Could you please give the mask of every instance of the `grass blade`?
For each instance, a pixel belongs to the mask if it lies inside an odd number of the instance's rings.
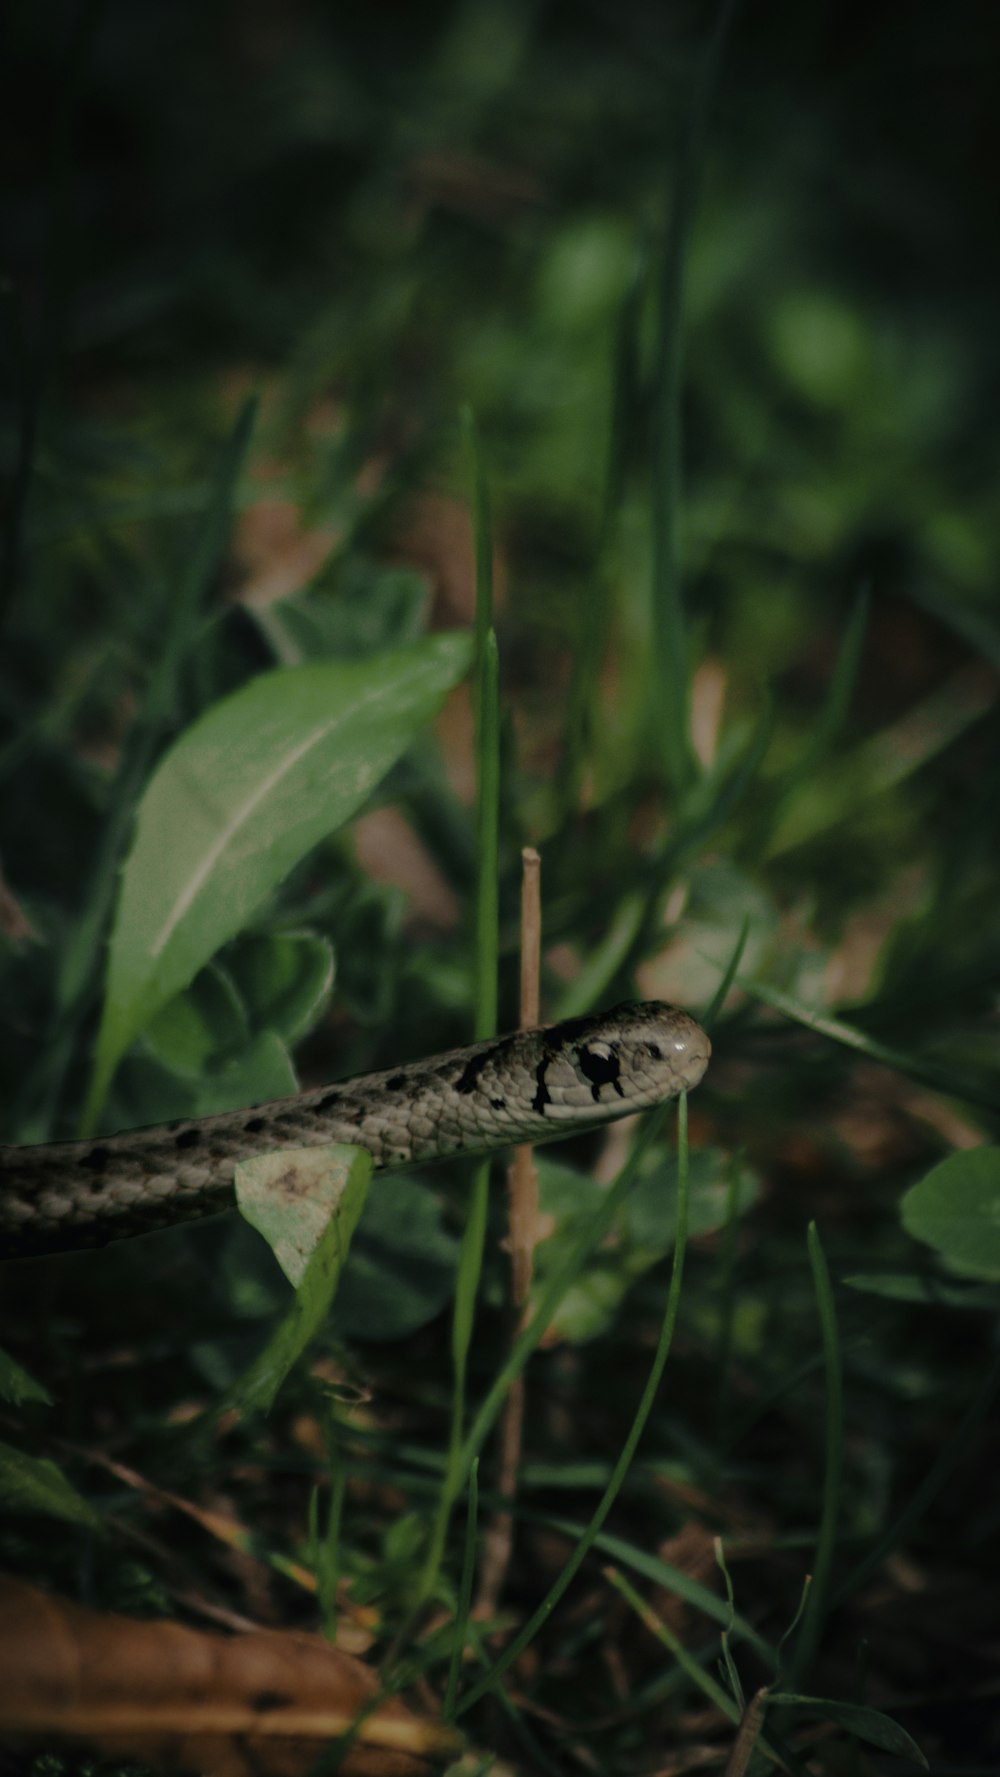
[[[446,1723],[451,1724],[454,1720],[458,1681],[467,1635],[475,1564],[478,1521],[478,1458],[472,1464],[469,1479],[467,1524],[458,1605],[453,1630],[454,1638],[442,1716]]]
[[[670,1349],[679,1307],[687,1234],[688,1182],[687,1107],[686,1092],[678,1099],[678,1186],[675,1243],[671,1280],[656,1353],[632,1425],[602,1496],[582,1537],[549,1592],[491,1669],[462,1700],[457,1713],[462,1713],[493,1687],[534,1638],[568,1588],[597,1537],[623,1485],[654,1403]]]
[[[476,605],[473,674],[477,792],[477,880],[475,918],[475,1037],[481,1041],[496,1034],[499,933],[498,894],[500,752],[499,743],[499,656],[493,622],[492,536],[487,482],[476,420],[468,408],[462,416],[471,465],[476,572]],[[461,1246],[452,1331],[453,1390],[448,1460],[425,1564],[418,1587],[418,1605],[432,1594],[443,1557],[450,1516],[466,1475],[462,1442],[465,1414],[465,1382],[486,1239],[490,1163],[487,1159],[476,1168]]]
[[[659,294],[658,341],[654,385],[652,456],[652,537],[653,543],[652,644],[657,667],[657,706],[663,713],[663,741],[669,778],[678,796],[694,775],[688,729],[687,646],[681,587],[682,437],[683,315],[686,256],[704,160],[709,105],[736,1],[723,0],[694,90],[671,204]]]
[[[996,1112],[1000,1110],[1000,1094],[992,1093],[966,1081],[957,1073],[885,1045],[845,1022],[803,1006],[781,991],[741,977],[739,984],[742,990],[794,1021],[822,1036],[947,1094]]]
[[[803,1675],[813,1669],[829,1606],[830,1580],[835,1555],[843,1471],[843,1379],[836,1311],[827,1267],[815,1222],[809,1223],[808,1246],[821,1328],[826,1384],[825,1466],[821,1509],[811,1585],[804,1602],[800,1635],[789,1666],[788,1687],[794,1690],[800,1687]]]

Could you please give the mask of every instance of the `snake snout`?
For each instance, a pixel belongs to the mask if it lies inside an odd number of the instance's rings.
[[[642,1008],[648,1020],[644,1035],[653,1071],[664,1070],[668,1076],[663,1093],[694,1089],[701,1080],[711,1057],[711,1043],[706,1033],[693,1017],[680,1009],[665,1004],[653,1002]]]

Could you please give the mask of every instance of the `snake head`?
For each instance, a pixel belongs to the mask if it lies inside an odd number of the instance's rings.
[[[539,1069],[535,1107],[553,1120],[568,1121],[593,1117],[595,1105],[601,1107],[601,1116],[623,1115],[650,1107],[700,1083],[712,1052],[709,1039],[697,1022],[684,1011],[659,1002],[625,1003],[599,1015],[563,1021],[545,1032],[546,1057]]]

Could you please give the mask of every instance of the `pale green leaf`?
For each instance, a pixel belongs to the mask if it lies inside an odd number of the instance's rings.
[[[336,1304],[336,1326],[351,1338],[386,1340],[407,1338],[443,1310],[454,1294],[459,1242],[445,1229],[438,1197],[414,1177],[381,1174],[369,1197]]]
[[[4,1351],[0,1350],[0,1398],[15,1405],[30,1401],[51,1405],[51,1397],[45,1388],[19,1364]]]
[[[184,734],[161,762],[140,803],[133,846],[125,863],[111,940],[106,993],[85,1120],[92,1124],[118,1060],[136,1034],[250,918],[262,899],[317,842],[351,817],[468,668],[469,638],[460,634],[440,634],[396,652],[365,661],[289,667],[263,675],[211,708]]]
[[[253,1028],[276,1029],[288,1043],[295,1043],[313,1027],[328,1001],[334,978],[334,952],[328,939],[309,931],[289,931],[249,937],[241,942],[232,963],[232,972]]]
[[[141,1052],[130,1057],[120,1077],[124,1092],[114,1100],[116,1111],[127,1113],[108,1119],[108,1127],[142,1127],[177,1118],[196,1119],[292,1096],[299,1090],[298,1080],[286,1044],[272,1031],[264,1031],[226,1062],[197,1076],[172,1074]]]
[[[236,1202],[245,1219],[264,1237],[290,1283],[298,1288],[329,1224],[341,1212],[344,1196],[354,1175],[353,1162],[359,1150],[350,1144],[332,1144],[322,1147],[286,1148],[265,1152],[235,1167]]]
[[[0,1443],[0,1515],[4,1512],[23,1515],[38,1514],[94,1528],[101,1526],[99,1517],[51,1460],[31,1456],[5,1443]]]
[[[905,1194],[901,1207],[902,1222],[908,1233],[933,1247],[948,1263],[980,1279],[1000,1279],[1000,1147],[984,1146],[953,1154],[938,1164]]]
[[[807,1710],[835,1723],[857,1737],[895,1756],[915,1763],[923,1769],[929,1769],[928,1762],[911,1736],[893,1719],[870,1707],[827,1699],[773,1691],[768,1700],[769,1708],[793,1706]]]
[[[249,1038],[248,1022],[228,971],[211,962],[198,973],[187,989],[171,998],[147,1025],[143,1034],[143,1048],[171,1073],[196,1080],[247,1045]]]
[[[332,1210],[328,1203],[326,1225],[305,1268],[293,1302],[263,1351],[239,1379],[219,1409],[256,1410],[268,1411],[289,1371],[310,1342],[328,1314],[366,1197],[371,1174],[371,1156],[363,1149],[347,1146],[334,1146],[322,1151],[328,1167],[344,1164]],[[293,1221],[299,1212],[292,1210]]]

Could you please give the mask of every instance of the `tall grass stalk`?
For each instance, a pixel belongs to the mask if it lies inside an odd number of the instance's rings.
[[[670,1285],[656,1352],[633,1422],[605,1489],[585,1531],[549,1592],[492,1668],[462,1700],[457,1713],[463,1713],[491,1689],[534,1638],[568,1588],[598,1536],[626,1478],[655,1399],[670,1350],[679,1307],[688,1226],[688,1156],[686,1092],[678,1099],[678,1186],[674,1253]]]
[[[476,576],[475,651],[473,669],[477,803],[476,813],[477,867],[474,964],[475,984],[475,1038],[483,1041],[496,1033],[499,929],[498,904],[499,785],[500,781],[499,660],[493,617],[492,533],[487,482],[477,425],[471,410],[464,410],[463,427],[471,470]],[[453,1386],[448,1459],[427,1554],[418,1589],[418,1605],[433,1593],[442,1561],[450,1517],[468,1468],[463,1461],[466,1378],[487,1228],[490,1163],[487,1159],[475,1169],[459,1261],[452,1332]]]
[[[822,1338],[826,1388],[825,1427],[825,1461],[821,1507],[811,1585],[804,1602],[800,1634],[789,1667],[786,1689],[796,1690],[814,1666],[829,1606],[830,1583],[836,1549],[838,1519],[841,1509],[844,1444],[842,1362],[836,1312],[827,1264],[815,1222],[809,1223],[807,1240]]]
[[[467,1524],[458,1605],[454,1625],[452,1650],[442,1715],[445,1722],[452,1722],[454,1718],[459,1676],[468,1630],[475,1562],[478,1521],[478,1458],[473,1464],[469,1475]]]
[[[672,194],[659,289],[651,455],[652,579],[652,646],[657,669],[654,693],[657,708],[663,710],[663,743],[668,776],[679,798],[693,777],[688,718],[687,645],[681,586],[682,458],[682,395],[684,352],[684,292],[687,249],[699,191],[706,144],[708,110],[736,0],[723,0],[695,87],[681,146],[680,161]]]

